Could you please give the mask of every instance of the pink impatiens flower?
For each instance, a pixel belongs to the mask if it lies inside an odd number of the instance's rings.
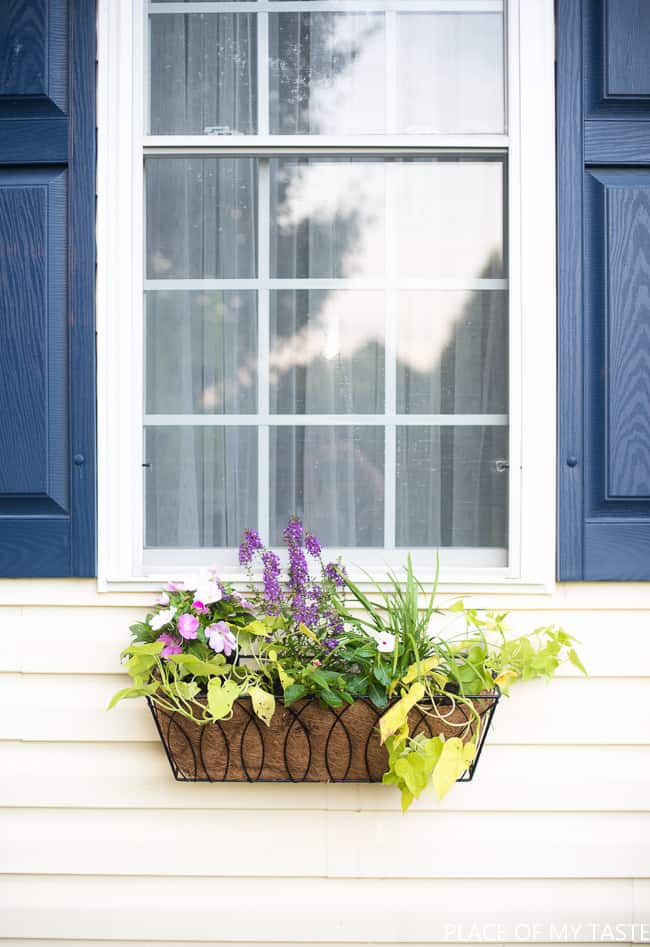
[[[225,621],[219,621],[206,627],[205,631],[206,637],[211,648],[217,653],[222,653],[227,657],[232,653],[236,646],[236,638],[228,626]]]
[[[181,642],[170,633],[165,632],[159,636],[158,641],[163,642],[164,646],[161,652],[161,656],[167,658],[173,655],[182,653],[182,647]]]
[[[185,639],[193,639],[197,638],[197,632],[199,625],[199,620],[194,615],[184,614],[178,618],[178,630],[181,636]]]
[[[158,599],[158,604],[162,606],[168,606],[170,602],[169,596],[163,591]]]

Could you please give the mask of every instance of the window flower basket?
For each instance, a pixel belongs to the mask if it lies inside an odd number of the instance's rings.
[[[178,714],[163,709],[149,699],[149,706],[175,778],[180,781],[317,782],[381,782],[389,764],[387,748],[380,742],[379,722],[385,710],[378,710],[368,699],[359,699],[340,708],[327,707],[312,696],[287,706],[280,699],[268,726],[259,720],[248,697],[234,701],[231,718],[201,725]],[[411,736],[458,738],[476,745],[476,755],[458,780],[467,781],[473,778],[500,694],[497,687],[493,692],[467,698],[472,708],[451,698],[438,698],[435,708],[431,701],[424,701],[408,713],[408,723]]]
[[[288,561],[285,575],[277,552],[265,548],[255,530],[245,530],[239,560],[253,575],[253,564],[259,560],[262,580],[244,595],[220,580],[214,569],[187,583],[168,585],[153,612],[132,627],[133,641],[122,654],[134,684],[114,696],[111,706],[123,698],[146,697],[176,780],[185,781],[383,782],[398,787],[405,811],[429,784],[441,800],[455,782],[473,778],[498,701],[514,681],[552,675],[563,659],[583,669],[567,632],[549,626],[527,636],[507,637],[504,614],[479,613],[457,601],[440,608],[435,584],[427,591],[414,575],[409,556],[403,579],[390,574],[386,589],[378,586],[370,597],[348,577],[342,562],[323,562],[319,541],[294,517],[284,530]]]

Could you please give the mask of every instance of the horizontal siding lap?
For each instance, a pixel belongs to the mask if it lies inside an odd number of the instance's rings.
[[[397,812],[296,811],[269,819],[267,812],[202,810],[199,820],[194,810],[3,810],[0,814],[0,836],[4,840],[0,856],[0,871],[8,873],[169,875],[211,877],[255,877],[261,875],[350,878],[466,878],[468,874],[482,878],[522,877],[555,878],[650,877],[650,813],[601,813],[596,819],[589,813],[411,813],[407,819]],[[195,844],[197,837],[214,840],[214,845]],[[170,831],[177,840],[170,852]],[[228,856],[215,857],[216,847]],[[468,851],[477,859],[468,864]],[[259,850],[259,839],[264,839],[264,851]]]
[[[90,747],[84,743],[33,743],[16,741],[0,743],[0,772],[10,774],[0,804],[6,807],[116,808],[205,809],[276,810],[399,810],[399,793],[379,785],[347,784],[326,785],[248,784],[209,784],[177,783],[173,778],[160,743],[98,743]],[[483,755],[474,780],[457,787],[444,801],[444,811],[620,811],[650,811],[647,777],[650,772],[650,747],[574,746],[507,746],[491,745]],[[429,791],[414,804],[414,811],[440,811],[441,807]]]
[[[260,928],[264,930],[265,943],[337,945],[359,942],[375,944],[432,944],[464,939],[451,933],[449,928],[469,930],[471,924],[501,924],[506,940],[520,940],[523,925],[541,924],[547,930],[569,923],[600,925],[639,921],[644,917],[638,902],[638,883],[620,879],[546,881],[542,879],[486,880],[479,885],[473,880],[375,880],[276,878],[244,884],[237,878],[219,880],[218,886],[211,878],[39,877],[9,876],[0,884],[0,935],[9,938],[93,939],[100,929],[105,940],[203,941],[259,943]]]

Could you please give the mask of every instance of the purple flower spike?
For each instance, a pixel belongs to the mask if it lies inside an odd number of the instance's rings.
[[[345,568],[337,563],[328,563],[325,567],[325,574],[328,580],[329,580],[338,588],[342,588],[345,584],[343,576],[345,575]]]
[[[199,625],[199,620],[194,615],[184,614],[178,618],[178,630],[181,636],[185,639],[193,639],[197,638],[197,632]]]
[[[282,599],[279,582],[280,568],[280,561],[278,556],[270,550],[263,552],[262,559],[264,566],[263,582],[264,586],[264,594],[270,614],[275,612],[275,607]]]
[[[302,544],[304,532],[302,524],[299,518],[292,516],[283,532],[284,537],[288,545],[294,544],[299,546]]]
[[[319,540],[314,534],[308,533],[305,538],[305,547],[307,551],[312,557],[317,558],[321,555],[321,546]]]
[[[263,545],[258,532],[253,529],[245,529],[242,542],[239,548],[239,561],[240,565],[247,565],[251,562],[255,552],[263,549]]]
[[[337,647],[339,643],[338,639],[333,637],[323,639],[323,643],[324,647],[331,651]]]

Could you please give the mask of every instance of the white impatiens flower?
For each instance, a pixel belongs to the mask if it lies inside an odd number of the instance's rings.
[[[204,606],[220,601],[223,597],[223,593],[218,582],[218,578],[213,569],[205,570],[187,581],[186,586],[187,590],[194,592],[194,597],[195,601],[199,602]]]
[[[387,632],[377,632],[366,629],[368,634],[376,641],[378,651],[384,653],[391,653],[395,650],[396,636]]]
[[[151,616],[148,623],[153,630],[159,630],[171,622],[176,614],[176,607],[171,607],[156,614]]]

